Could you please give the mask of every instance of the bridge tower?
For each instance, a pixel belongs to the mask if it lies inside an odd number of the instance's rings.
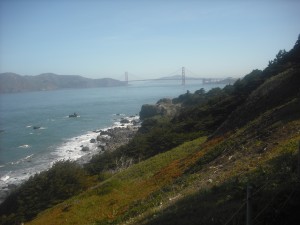
[[[125,81],[128,86],[128,81],[129,83],[128,78],[128,72],[126,70],[125,75]]]
[[[185,75],[185,67],[182,67],[182,84],[184,87],[186,78]]]

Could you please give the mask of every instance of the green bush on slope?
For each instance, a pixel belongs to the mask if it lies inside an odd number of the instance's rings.
[[[0,207],[0,211],[3,216],[0,219],[0,224],[19,224],[23,221],[26,221],[31,219],[43,210],[48,208],[84,190],[86,186],[86,172],[78,165],[74,162],[66,161],[62,161],[55,163],[53,167],[47,171],[42,172],[32,177],[9,196]]]

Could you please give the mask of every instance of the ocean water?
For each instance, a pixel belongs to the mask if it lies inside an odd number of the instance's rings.
[[[7,192],[12,185],[19,184],[36,173],[47,169],[51,167],[55,161],[65,159],[75,160],[89,153],[81,151],[81,146],[89,145],[89,140],[98,136],[93,130],[106,129],[118,125],[118,121],[123,117],[138,115],[142,104],[152,104],[165,97],[172,98],[184,93],[188,90],[192,92],[201,88],[208,90],[218,85],[208,84],[203,85],[200,81],[187,81],[186,86],[181,86],[179,81],[144,81],[142,82],[136,82],[125,87],[115,87],[84,89],[73,89],[39,92],[8,94],[0,95],[0,197],[2,192]],[[67,116],[75,112],[80,116],[76,118],[70,118]],[[33,129],[34,125],[40,127],[40,129]]]

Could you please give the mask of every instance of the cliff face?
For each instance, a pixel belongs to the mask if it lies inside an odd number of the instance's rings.
[[[2,73],[0,76],[0,93],[14,93],[19,92],[40,91],[61,89],[70,88],[85,88],[102,87],[119,86],[123,86],[127,83],[120,81],[109,78],[97,79],[90,79],[75,75],[58,75],[50,73],[47,73],[36,76],[23,76],[13,73]]]
[[[173,104],[171,99],[160,99],[156,104],[152,105],[148,104],[144,104],[141,109],[140,114],[140,119],[142,120],[155,116],[166,116],[171,117],[175,116],[178,112],[180,108],[180,105],[178,104]]]

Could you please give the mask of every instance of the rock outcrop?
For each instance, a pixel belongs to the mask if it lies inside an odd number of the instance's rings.
[[[152,105],[150,104],[146,104],[142,105],[140,113],[140,119],[143,120],[151,117],[160,115],[161,116],[165,116],[174,117],[177,113],[180,108],[180,105],[178,104],[173,104],[171,99],[164,98],[164,99],[159,100],[156,104]]]
[[[83,147],[82,147],[81,151],[84,151],[85,152],[90,150],[89,147],[85,146]]]

